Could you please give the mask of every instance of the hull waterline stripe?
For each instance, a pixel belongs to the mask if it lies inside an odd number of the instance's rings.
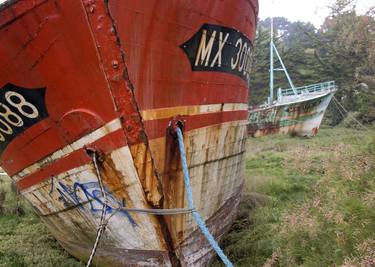
[[[65,146],[57,150],[50,155],[38,161],[19,170],[13,168],[8,170],[8,174],[16,181],[38,170],[43,166],[48,164],[52,161],[55,161],[81,148],[85,145],[96,141],[110,133],[122,128],[121,127],[121,123],[119,119],[114,119],[108,123],[103,126],[84,136],[68,145]]]
[[[181,118],[186,120],[185,131],[188,131],[209,126],[215,125],[227,122],[236,121],[240,121],[242,120],[247,121],[248,115],[248,110],[241,110],[239,111],[222,112],[214,113],[202,114],[190,116],[182,116]],[[167,119],[153,120],[144,122],[147,134],[150,140],[151,139],[159,138],[165,136],[166,130],[170,122],[171,118],[165,118]]]
[[[16,183],[20,190],[24,190],[32,186],[61,173],[88,163],[91,160],[83,149],[84,143],[81,148],[56,160],[45,167],[36,170],[32,173],[20,178]],[[186,131],[190,131],[196,129],[228,122],[235,121],[247,120],[247,110],[240,111],[233,111],[203,114],[191,116],[185,116],[188,121],[186,125]],[[122,129],[120,129],[107,135],[92,143],[86,144],[87,147],[96,147],[105,153],[109,153],[116,149],[126,145],[126,138]],[[147,132],[149,139],[153,139],[165,136],[166,130],[169,124],[170,118],[150,121],[145,121],[146,132]]]
[[[15,164],[5,165],[8,173],[16,181],[40,169],[40,166],[48,165],[52,161],[59,159],[76,150],[83,147],[83,145],[96,141],[109,133],[122,128],[120,119],[116,118],[88,135],[84,136],[70,144],[53,151],[52,155],[46,156],[51,153],[46,153],[41,150],[45,155],[41,157],[36,156],[36,158],[41,158],[36,161],[19,163]],[[192,106],[170,107],[166,108],[145,110],[141,111],[143,122],[151,121],[171,118],[177,115],[182,116],[204,115],[221,112],[238,111],[247,111],[247,104],[241,103],[226,103],[223,104],[196,105]],[[50,138],[56,138],[52,134]],[[162,120],[158,122],[165,123]]]
[[[226,103],[224,104],[219,104],[199,105],[185,106],[162,108],[157,109],[145,110],[141,111],[141,114],[144,121],[153,120],[163,119],[172,117],[178,115],[182,116],[183,115],[190,115],[188,116],[197,115],[201,115],[211,113],[232,111],[247,110],[249,105],[242,103]]]
[[[27,176],[16,182],[17,186],[20,190],[24,190],[34,185],[42,182],[54,176],[67,171],[74,168],[90,163],[92,159],[86,152],[84,148],[81,148],[41,169]],[[115,131],[92,143],[86,145],[87,147],[92,148],[99,150],[105,154],[107,154],[116,149],[127,145],[126,138],[122,129],[118,129],[120,130]]]

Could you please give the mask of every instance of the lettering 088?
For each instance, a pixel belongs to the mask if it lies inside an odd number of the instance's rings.
[[[7,104],[1,103],[0,101],[0,141],[3,142],[6,140],[3,134],[12,135],[14,131],[14,127],[21,127],[25,124],[22,117],[25,117],[31,119],[37,118],[39,116],[39,112],[37,108],[33,104],[29,102],[20,94],[16,92],[12,91],[5,92],[5,97]],[[9,107],[9,105],[17,109],[18,113],[12,111]]]

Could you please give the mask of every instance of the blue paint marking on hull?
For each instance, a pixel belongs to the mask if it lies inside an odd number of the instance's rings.
[[[75,182],[73,186],[69,186],[59,181],[55,189],[53,183],[53,177],[52,179],[50,194],[55,190],[57,191],[59,195],[58,200],[63,202],[63,206],[67,208],[73,206],[77,206],[84,209],[83,203],[88,202],[90,206],[90,210],[94,213],[101,212],[104,207],[104,203],[101,199],[102,196],[98,182],[93,182],[81,183]],[[104,187],[107,197],[106,211],[108,214],[116,212],[125,216],[133,227],[138,226],[136,222],[129,213],[130,212],[120,209],[126,205],[125,199],[119,200],[115,197],[113,195],[108,189]],[[83,192],[84,198],[79,196],[78,192]]]

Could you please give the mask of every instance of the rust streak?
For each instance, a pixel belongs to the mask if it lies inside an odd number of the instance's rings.
[[[135,100],[134,87],[129,77],[126,66],[125,62],[125,53],[122,48],[120,38],[117,32],[115,22],[110,11],[108,4],[108,0],[104,1],[107,13],[112,23],[113,32],[116,38],[116,42],[121,54],[121,59],[125,67],[123,73],[123,77],[126,82],[128,88],[130,89],[132,105],[135,109],[137,116],[136,120],[137,120],[141,127],[141,131],[143,136],[143,141],[146,146],[146,150],[145,157],[150,156],[153,176],[149,178],[153,179],[156,178],[158,182],[155,189],[159,191],[162,197],[159,202],[163,202],[165,197],[161,180],[158,173],[155,165],[155,161],[150,151],[150,147],[148,142],[148,138],[145,130],[145,126],[142,119],[140,110]],[[173,240],[165,219],[163,216],[157,216],[157,220],[159,221],[164,239],[167,246],[169,257],[174,267],[175,266],[181,266],[181,263],[174,249]],[[142,164],[147,165],[146,161]],[[129,146],[131,146],[131,142],[129,142]],[[147,175],[147,172],[144,173]]]
[[[148,141],[149,140],[147,134],[145,130],[145,126],[143,122],[140,110],[135,100],[134,87],[131,81],[130,80],[126,66],[125,59],[125,53],[122,47],[120,38],[116,29],[116,25],[114,19],[111,14],[108,4],[108,0],[106,0],[104,1],[107,13],[112,23],[113,31],[113,32],[116,38],[116,42],[118,47],[121,54],[121,58],[125,66],[123,74],[123,77],[127,84],[130,89],[131,94],[132,96],[131,101],[132,99],[132,104],[136,111],[138,123],[141,125],[142,133],[144,136],[143,140],[147,148],[147,154],[151,154],[150,155],[152,166],[153,171],[155,176],[158,180],[161,185],[161,180],[158,174],[152,154],[150,152]],[[164,195],[163,194],[162,190],[164,189],[158,187],[157,189],[160,190],[161,195]]]
[[[127,186],[120,177],[122,177],[121,176],[115,168],[115,165],[110,156],[105,156],[104,160],[101,162],[99,166],[101,175],[104,183],[109,190],[109,191],[113,193],[119,201],[125,200],[127,206],[133,206],[133,204],[129,202],[130,198],[127,192],[126,188]],[[123,189],[121,190],[118,189]]]

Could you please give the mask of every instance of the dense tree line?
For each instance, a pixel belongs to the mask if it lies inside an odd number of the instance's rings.
[[[321,27],[317,30],[311,23],[299,22],[291,22],[282,17],[274,17],[274,25],[277,30],[275,34],[275,43],[290,74],[296,86],[300,86],[327,81],[334,80],[339,88],[336,96],[346,109],[359,120],[364,123],[372,123],[375,119],[375,7],[371,9],[364,15],[358,15],[355,10],[355,0],[337,0],[331,8],[331,12]],[[269,58],[270,18],[259,21],[253,57],[254,61],[251,86],[250,103],[252,105],[265,103],[269,92]],[[340,123],[343,118],[332,103],[326,115],[326,122],[332,125]],[[275,72],[275,88],[285,88],[289,86],[283,73]],[[276,59],[274,67],[279,67]]]

